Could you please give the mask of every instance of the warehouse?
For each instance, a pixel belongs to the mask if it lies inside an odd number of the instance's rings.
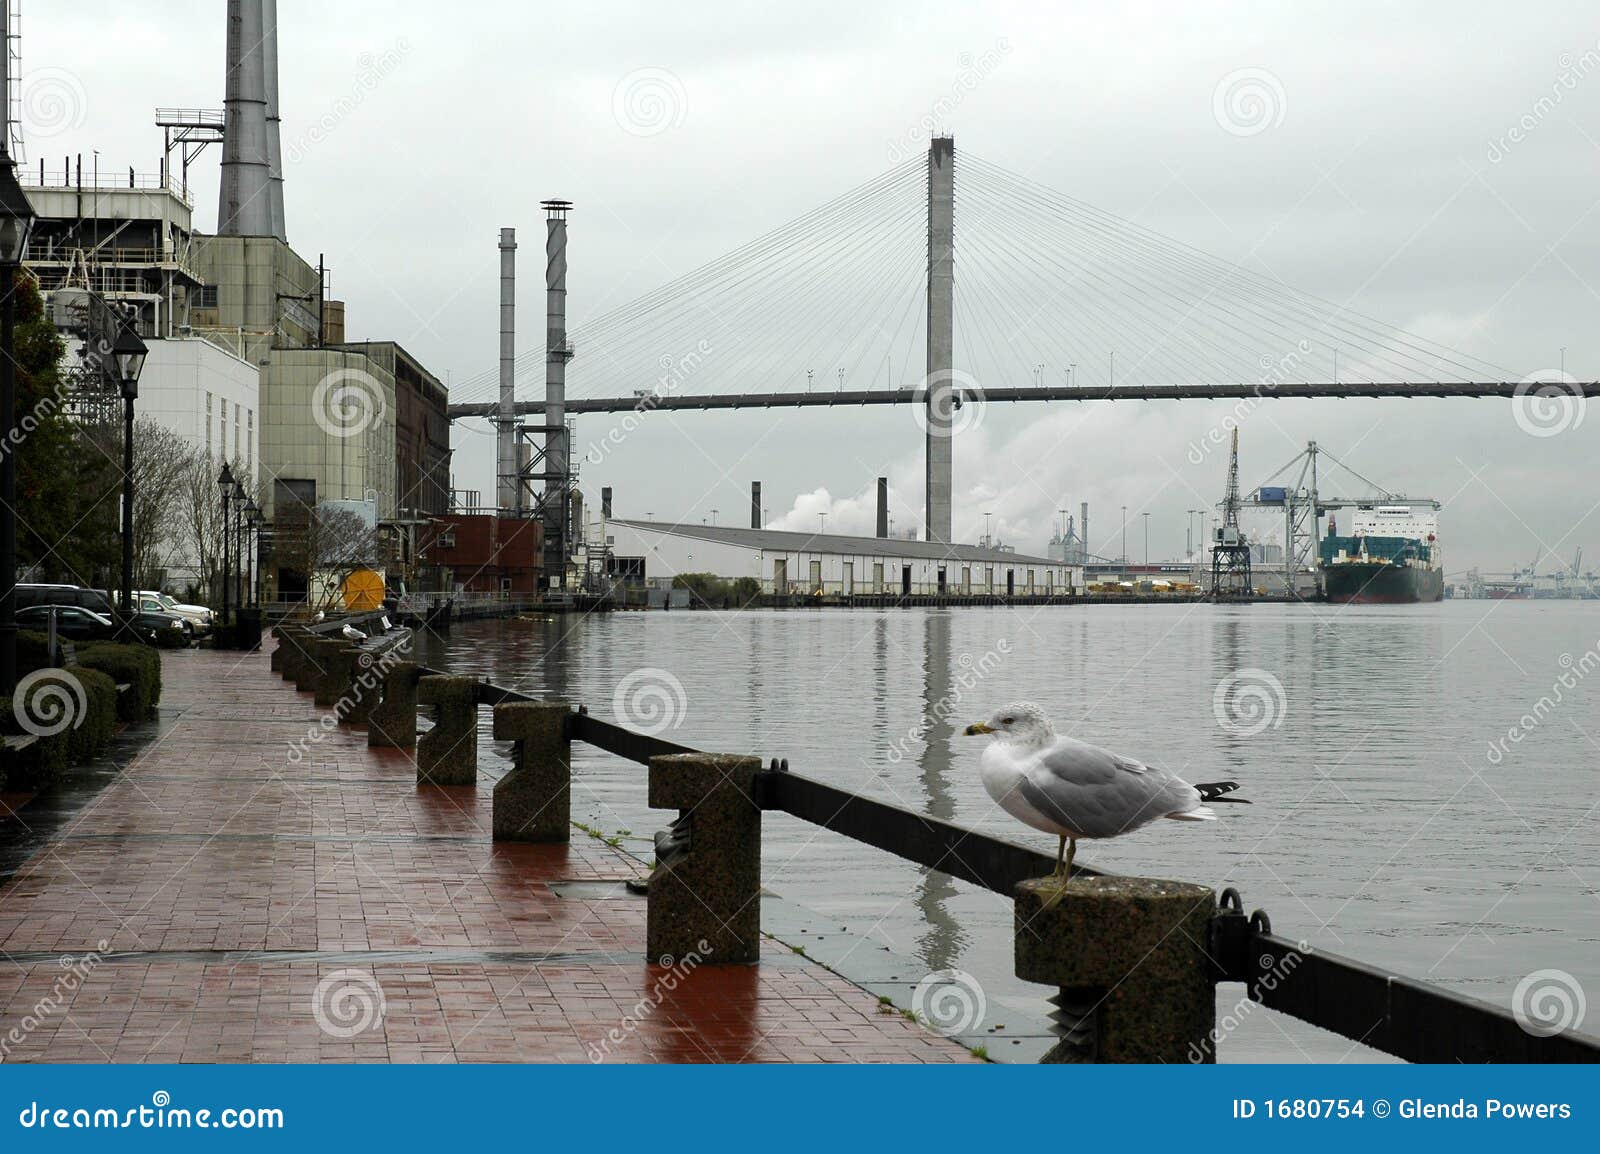
[[[617,565],[642,570],[646,581],[686,573],[710,573],[725,579],[749,577],[760,581],[763,593],[794,595],[877,595],[1065,596],[1082,590],[1083,570],[1060,561],[1024,555],[1005,549],[884,537],[866,537],[613,519],[605,523],[611,554]]]

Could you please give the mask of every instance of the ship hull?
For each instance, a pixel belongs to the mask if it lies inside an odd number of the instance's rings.
[[[1325,596],[1329,602],[1356,604],[1404,604],[1441,601],[1444,583],[1442,570],[1406,565],[1347,563],[1327,566],[1323,569]]]

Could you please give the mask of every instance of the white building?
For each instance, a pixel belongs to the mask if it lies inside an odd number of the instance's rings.
[[[1083,591],[1083,569],[1061,561],[970,545],[701,525],[682,525],[614,519],[605,523],[611,553],[619,567],[639,558],[645,580],[687,573],[711,573],[726,580],[747,577],[760,581],[763,592],[806,596],[819,594],[840,595],[1061,596]]]
[[[147,340],[148,354],[140,379],[136,412],[176,432],[220,462],[223,458],[232,462],[236,474],[243,472],[253,493],[257,481],[261,422],[259,368],[221,347],[197,336]]]

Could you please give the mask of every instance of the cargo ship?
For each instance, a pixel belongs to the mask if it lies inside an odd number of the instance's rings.
[[[1344,603],[1383,603],[1396,604],[1441,601],[1444,585],[1436,511],[1403,505],[1376,505],[1356,509],[1351,535],[1339,536],[1333,524],[1320,546],[1324,593],[1328,601]]]

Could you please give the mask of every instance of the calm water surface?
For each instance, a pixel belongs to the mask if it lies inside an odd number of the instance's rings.
[[[1178,771],[1192,781],[1238,779],[1254,805],[1223,808],[1216,824],[1160,822],[1117,841],[1080,844],[1080,859],[1101,869],[1235,886],[1287,937],[1440,982],[1505,1006],[1526,974],[1549,967],[1569,972],[1600,1006],[1600,773],[1600,602],[1448,602],[1429,606],[1105,606],[936,610],[649,613],[465,623],[421,646],[422,660],[528,691],[585,703],[593,714],[640,726],[665,707],[676,724],[662,735],[694,747],[787,757],[793,770],[1055,852],[1054,839],[1018,825],[989,801],[976,774],[981,741],[960,731],[1013,699],[1037,701],[1064,732]],[[840,921],[932,969],[963,968],[983,982],[992,1023],[1019,1009],[1038,1010],[1043,989],[1013,979],[1010,902],[778,814],[765,819],[763,878],[770,889]],[[576,746],[574,818],[627,837],[642,855],[667,815],[646,809],[642,768]],[[1227,1041],[1224,1058],[1372,1058],[1368,1050],[1259,1009]],[[1243,987],[1223,986],[1218,999],[1231,1008]],[[629,701],[613,698],[631,674]]]

